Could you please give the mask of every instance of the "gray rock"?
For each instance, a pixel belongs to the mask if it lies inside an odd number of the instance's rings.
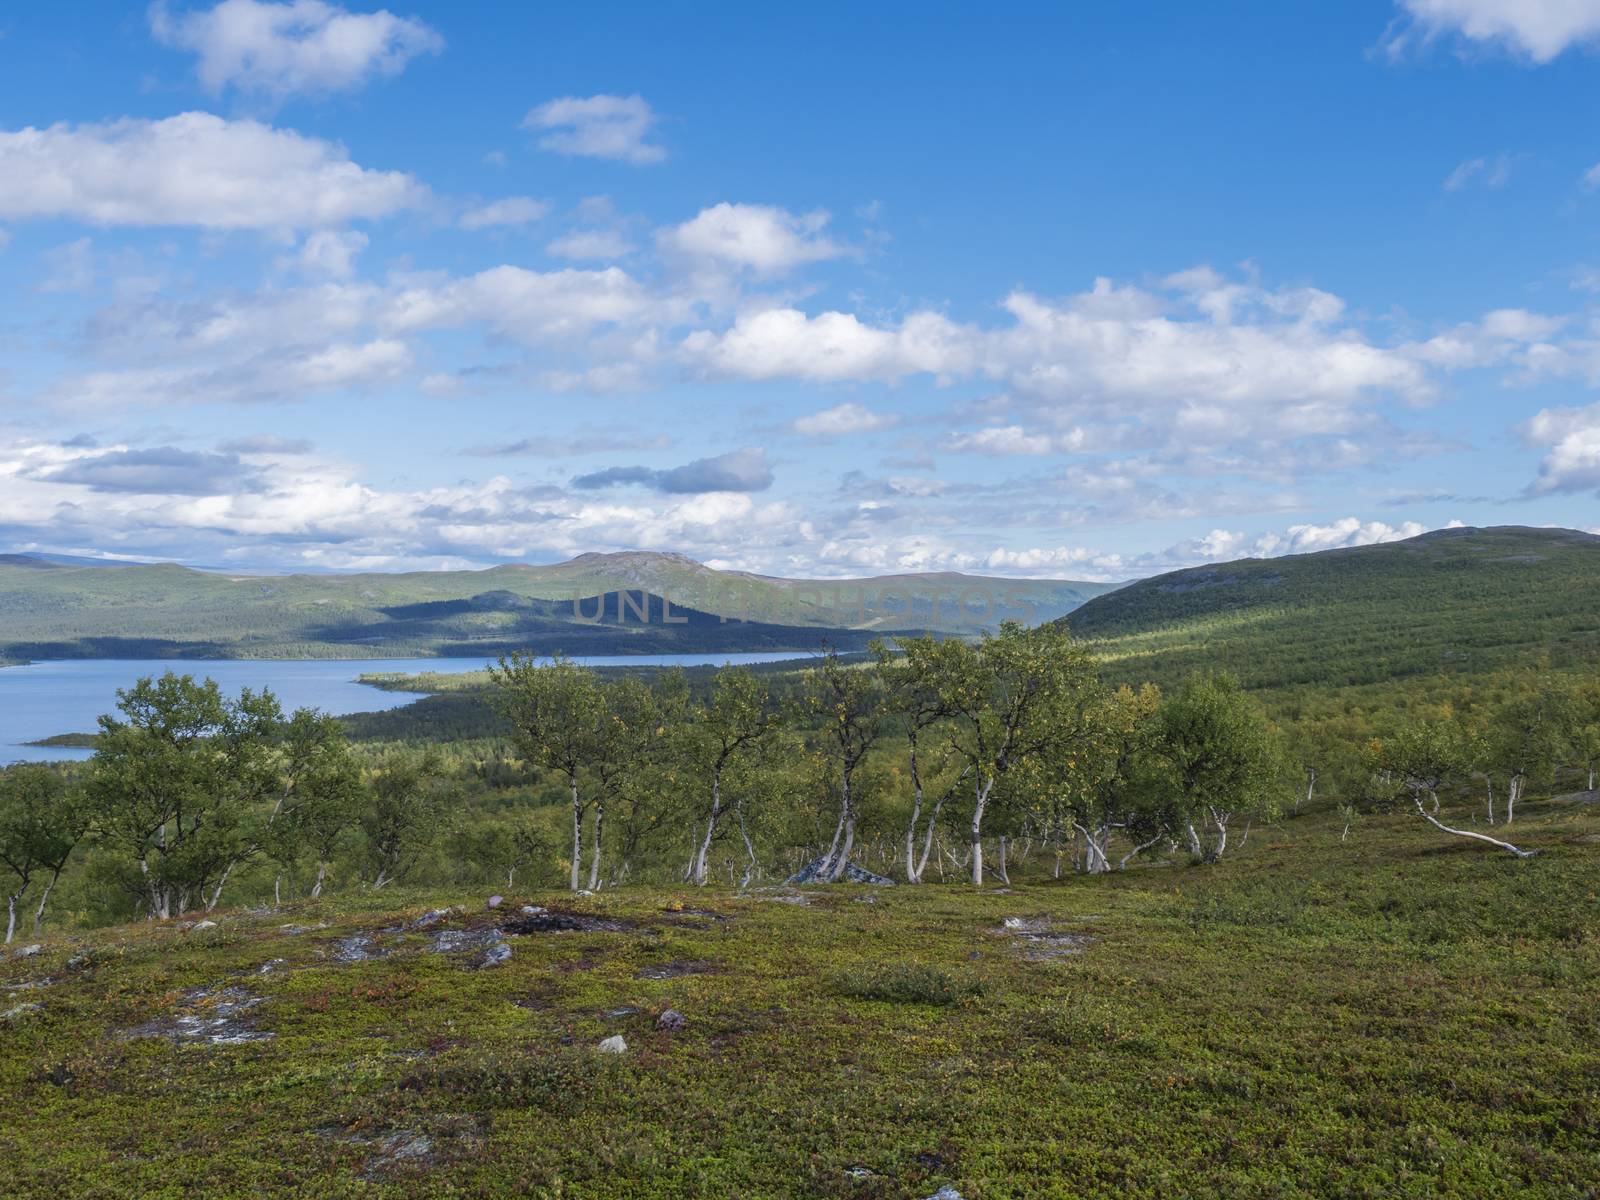
[[[868,871],[853,863],[847,863],[840,877],[840,881],[875,886],[894,886],[896,881]],[[785,882],[792,886],[822,882],[821,875],[828,858],[824,855],[808,863]]]
[[[217,927],[217,922],[209,919],[205,919],[191,927],[190,932],[200,931],[215,928]]]
[[[532,905],[523,905],[520,910],[523,914],[532,916],[543,915],[546,911],[545,907]]]
[[[474,961],[473,965],[479,969],[498,966],[508,962],[512,956],[512,949],[510,945],[504,942],[498,942],[488,947],[479,958]]]
[[[357,934],[342,939],[334,946],[333,958],[340,963],[357,963],[384,956],[388,952],[378,947],[373,937],[365,934]]]
[[[679,1032],[687,1027],[687,1019],[679,1010],[669,1008],[659,1015],[656,1022],[658,1029],[669,1032]]]
[[[925,1200],[964,1200],[961,1193],[950,1185],[946,1185],[930,1196],[925,1198]]]
[[[599,1042],[596,1049],[601,1053],[621,1055],[627,1053],[627,1045],[624,1038],[620,1035],[612,1035]]]
[[[18,958],[28,958],[38,955],[42,950],[41,944],[31,944],[15,951],[14,956]]]
[[[0,1020],[10,1024],[42,1011],[43,1005],[34,1001],[18,1005],[0,1014]]]
[[[407,928],[417,930],[429,927],[443,920],[451,914],[451,908],[431,910],[411,922]]]

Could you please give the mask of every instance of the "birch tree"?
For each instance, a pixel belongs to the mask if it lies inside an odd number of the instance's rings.
[[[1241,689],[1237,680],[1229,674],[1195,674],[1161,704],[1157,720],[1161,751],[1172,769],[1191,855],[1197,861],[1216,862],[1227,850],[1230,827],[1238,816],[1271,816],[1276,810],[1272,791],[1278,775],[1277,758],[1265,717]]]
[[[88,826],[87,808],[61,775],[45,765],[16,765],[0,772],[0,863],[8,873],[6,944],[12,943],[17,923],[17,909],[37,879],[43,882],[33,917],[33,935],[40,935],[48,900],[71,855],[84,836]]]
[[[1552,779],[1556,769],[1572,751],[1581,724],[1576,699],[1572,693],[1545,675],[1536,680],[1534,692],[1510,701],[1496,712],[1491,736],[1496,755],[1507,778],[1504,823],[1508,825],[1514,822],[1516,806],[1530,779]]]
[[[766,685],[745,668],[725,668],[717,672],[709,699],[693,708],[681,735],[680,748],[684,764],[708,788],[709,800],[704,830],[700,834],[687,875],[697,886],[708,882],[708,857],[728,812],[737,807],[739,797],[726,794],[724,786],[731,766],[773,732],[779,723]]]
[[[984,881],[983,831],[986,812],[1008,774],[1034,756],[1047,750],[1057,736],[1060,707],[1095,682],[1094,662],[1061,626],[1044,626],[1031,631],[1009,621],[975,647],[961,645],[940,667],[937,683],[940,698],[953,714],[948,733],[951,748],[967,768],[972,801],[969,829],[971,882],[980,887]]]
[[[839,800],[838,816],[833,838],[817,877],[824,882],[837,882],[848,865],[854,845],[860,799],[856,788],[858,768],[882,732],[885,714],[883,680],[879,672],[842,665],[836,653],[828,651],[819,667],[807,672],[802,704],[807,716],[820,730],[819,737],[825,753],[836,770]]]
[[[120,716],[102,715],[97,748],[86,775],[86,791],[102,841],[127,853],[137,868],[130,885],[149,919],[167,919],[202,904],[214,908],[231,873],[260,849],[277,779],[276,747],[282,712],[270,692],[243,691],[237,700],[225,700],[215,682],[167,673],[157,679],[147,677],[117,694]]]
[[[282,745],[282,783],[268,840],[272,856],[288,868],[309,852],[317,870],[309,895],[314,899],[321,896],[330,866],[340,842],[360,821],[364,791],[361,767],[338,720],[310,709],[296,710],[284,727]]]
[[[561,776],[570,796],[571,838],[569,890],[579,891],[582,883],[583,822],[592,800],[583,794],[584,773],[593,770],[605,747],[605,700],[595,673],[559,656],[549,663],[516,654],[502,658],[491,670],[499,708],[514,727],[517,749],[529,762]]]
[[[882,678],[888,712],[898,722],[906,742],[908,769],[912,790],[912,806],[905,834],[906,882],[920,884],[928,864],[942,812],[971,772],[970,764],[955,772],[947,741],[936,736],[938,728],[955,714],[946,701],[939,682],[955,672],[964,649],[960,642],[927,636],[897,639],[898,654],[880,641],[873,645],[876,668]]]
[[[1505,841],[1480,832],[1456,828],[1445,824],[1436,817],[1439,790],[1466,773],[1471,762],[1467,736],[1456,721],[1447,717],[1443,719],[1414,721],[1400,727],[1386,738],[1371,743],[1369,753],[1374,770],[1387,776],[1407,793],[1414,809],[1425,822],[1444,833],[1494,846],[1520,858],[1530,857],[1532,853]]]
[[[448,804],[439,756],[433,752],[390,751],[374,763],[367,781],[367,801],[360,818],[374,890],[406,877],[445,827]]]

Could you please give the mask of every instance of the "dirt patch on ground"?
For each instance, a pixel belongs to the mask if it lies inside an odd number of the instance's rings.
[[[565,911],[552,910],[539,913],[514,916],[502,922],[501,928],[508,935],[519,936],[536,934],[582,932],[629,932],[636,928],[635,923],[619,918],[610,918]]]

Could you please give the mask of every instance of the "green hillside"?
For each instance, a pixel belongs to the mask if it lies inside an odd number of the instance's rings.
[[[1140,581],[1084,604],[1067,619],[1075,634],[1095,642],[1114,676],[1170,681],[1195,668],[1227,668],[1252,688],[1374,686],[1418,677],[1476,675],[1547,658],[1557,670],[1600,662],[1600,537],[1572,530],[1498,527],[1443,530],[1388,544],[1186,569]]]
[[[922,629],[967,634],[1007,619],[1052,620],[1113,585],[1064,581],[1008,580],[956,575],[901,576],[847,581],[789,580],[716,570],[676,554],[590,554],[549,566],[506,565],[479,571],[264,576],[227,574],[164,564],[104,569],[25,555],[0,556],[0,659],[91,657],[343,657],[496,653],[518,648],[575,653],[608,653],[815,648],[824,629],[831,643],[847,649],[884,630]]]

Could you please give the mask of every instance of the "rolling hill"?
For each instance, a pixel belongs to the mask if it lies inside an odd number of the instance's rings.
[[[954,574],[910,575],[852,580],[792,580],[709,568],[681,555],[647,553],[587,554],[552,566],[505,565],[478,571],[349,574],[235,575],[166,564],[121,566],[115,570],[31,555],[0,555],[0,657],[11,660],[89,657],[366,657],[493,654],[515,649],[577,653],[655,653],[696,650],[814,649],[824,641],[844,649],[860,646],[878,633],[916,629],[966,635],[1010,618],[1036,622],[1053,619],[1115,585],[1068,581],[998,579]]]
[[[1237,673],[1248,688],[1372,686],[1432,675],[1473,675],[1548,659],[1557,670],[1600,663],[1600,537],[1576,531],[1509,526],[1440,530],[1404,541],[1263,560],[1253,559],[1176,571],[1140,581],[1090,601],[1065,619],[1075,634],[1094,643],[1113,678],[1167,683],[1196,668],[1224,668]]]

